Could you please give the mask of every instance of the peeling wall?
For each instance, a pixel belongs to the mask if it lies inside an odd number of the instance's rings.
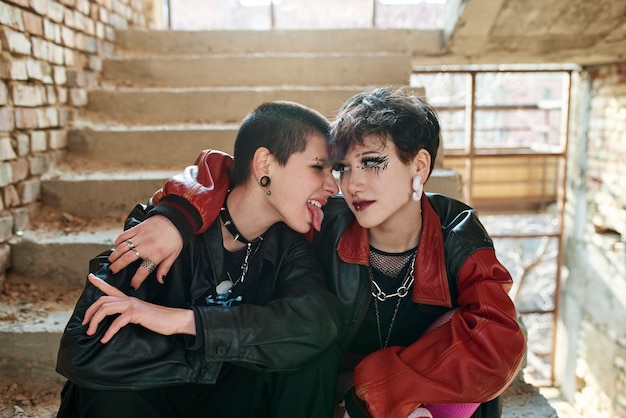
[[[563,394],[583,416],[604,417],[626,417],[626,305],[626,196],[624,182],[626,171],[626,64],[615,64],[586,69],[578,75],[574,89],[568,159],[567,199],[565,218],[563,280],[561,287],[559,323],[557,332],[556,373]]]

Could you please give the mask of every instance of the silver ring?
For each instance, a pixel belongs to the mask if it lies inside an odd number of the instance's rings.
[[[157,268],[157,264],[156,264],[151,260],[147,258],[143,260],[141,264],[141,267],[143,267],[151,273]]]
[[[126,242],[128,247],[129,247],[130,250],[134,250],[135,248],[135,246],[133,242],[129,239]]]
[[[140,257],[140,253],[135,249],[131,250],[134,252],[138,259],[142,258]]]

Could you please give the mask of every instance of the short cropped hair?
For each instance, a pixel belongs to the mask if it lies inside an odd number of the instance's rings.
[[[234,146],[234,163],[231,180],[233,186],[245,183],[250,175],[253,156],[257,149],[261,147],[267,148],[280,165],[285,165],[292,154],[304,151],[307,145],[307,136],[318,133],[328,138],[330,125],[328,119],[319,112],[297,103],[285,101],[265,102],[248,114],[243,120],[237,135]]]
[[[365,138],[371,135],[377,135],[385,146],[387,140],[391,139],[397,148],[399,159],[406,164],[423,148],[431,154],[430,172],[432,172],[440,142],[440,126],[437,114],[434,108],[407,88],[399,88],[383,87],[362,92],[353,96],[341,107],[335,120],[331,125],[330,140],[331,159],[335,162],[343,158],[350,148],[356,145],[363,145]]]

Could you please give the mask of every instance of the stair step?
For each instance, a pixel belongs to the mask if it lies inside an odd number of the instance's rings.
[[[48,285],[23,284],[14,274],[8,277],[7,291],[0,294],[0,339],[5,343],[0,345],[0,387],[3,391],[0,401],[0,416],[25,416],[54,417],[59,406],[61,386],[65,379],[55,371],[58,347],[62,332],[69,319],[83,286],[66,287],[62,288]],[[525,382],[518,376],[502,394],[502,418],[535,417],[555,418],[560,416],[538,389]],[[20,405],[26,415],[17,415],[15,410],[10,410],[12,405]],[[25,397],[37,401],[32,404],[22,405]],[[15,383],[15,376],[19,376],[21,384],[18,389]]]
[[[172,125],[164,126],[119,127],[112,129],[103,126],[78,129],[68,132],[68,151],[66,161],[70,167],[87,167],[104,171],[136,169],[170,169],[179,171],[193,163],[202,149],[218,149],[232,154],[238,127],[235,125]]]
[[[103,61],[102,77],[105,82],[120,83],[126,86],[137,86],[150,87],[161,86],[174,88],[178,87],[281,86],[296,86],[309,85],[329,87],[347,85],[405,85],[409,83],[411,71],[410,55],[386,54],[361,55],[345,54],[321,55],[317,54],[279,55],[225,55],[206,57],[164,57],[109,59]]]
[[[117,218],[127,215],[136,203],[146,203],[155,191],[162,187],[165,181],[182,170],[168,171],[126,171],[85,173],[63,172],[51,178],[42,179],[41,185],[43,206],[56,211],[69,213],[86,219],[103,218]],[[167,151],[163,151],[163,155],[167,155]]]
[[[358,53],[386,51],[392,53],[409,53],[427,55],[434,55],[442,53],[443,43],[443,31],[439,30],[375,29],[349,29],[299,30],[271,30],[267,31],[249,30],[173,31],[128,30],[116,32],[116,52],[125,55],[187,55],[215,53],[262,53],[267,52],[280,53]]]
[[[88,96],[88,106],[80,113],[81,120],[99,123],[108,121],[112,124],[131,125],[141,124],[145,125],[225,123],[238,124],[252,110],[264,102],[280,100],[294,101],[317,110],[330,118],[334,116],[341,105],[350,97],[364,89],[360,87],[331,88],[302,87],[298,88],[213,88],[175,89],[126,89],[89,91]]]
[[[43,282],[40,284],[24,283],[13,273],[7,279],[6,291],[0,294],[0,340],[4,343],[0,344],[0,381],[13,380],[19,375],[19,382],[33,382],[37,385],[49,385],[60,382],[64,379],[55,372],[56,358],[61,334],[69,318],[82,289],[82,285],[70,287],[66,286],[60,287]]]
[[[89,261],[98,254],[114,246],[114,240],[123,231],[123,220],[126,216],[117,220],[95,221],[66,214],[63,221],[49,222],[38,222],[30,229],[23,231],[23,235],[12,238],[8,243],[11,247],[12,265],[12,273],[31,283],[39,285],[43,284],[64,287],[80,286],[84,284],[88,271]],[[133,208],[128,206],[126,214]]]

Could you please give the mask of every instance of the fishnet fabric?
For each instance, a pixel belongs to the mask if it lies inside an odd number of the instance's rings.
[[[383,252],[373,247],[370,247],[370,266],[374,269],[389,277],[397,277],[401,275],[407,266],[416,250],[417,249],[412,249],[406,252],[396,254]]]

